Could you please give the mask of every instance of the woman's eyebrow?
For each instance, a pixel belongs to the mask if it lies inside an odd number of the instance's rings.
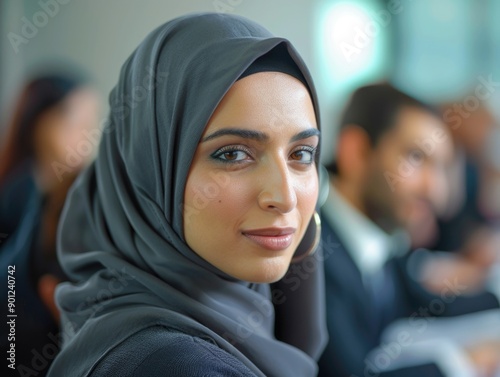
[[[318,129],[314,128],[310,128],[300,132],[292,137],[290,141],[291,142],[293,142],[304,139],[314,136],[320,136],[320,132]]]
[[[202,143],[208,141],[218,137],[229,135],[233,136],[237,136],[246,139],[250,139],[262,142],[269,140],[269,136],[263,132],[252,130],[233,128],[224,128],[216,131],[208,135],[202,139]],[[309,128],[293,136],[290,140],[290,142],[293,142],[311,137],[320,135],[320,131],[315,128]]]
[[[252,139],[258,141],[267,141],[269,138],[269,136],[262,132],[258,131],[242,129],[232,128],[222,129],[218,130],[207,136],[202,139],[202,143],[212,139],[223,136],[228,135],[236,136],[247,139]]]

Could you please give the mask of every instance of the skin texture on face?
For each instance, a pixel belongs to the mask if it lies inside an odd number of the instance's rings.
[[[184,233],[187,244],[201,257],[222,271],[235,278],[251,282],[273,282],[282,278],[314,212],[318,191],[318,178],[315,163],[315,155],[319,140],[314,109],[308,90],[300,81],[291,76],[276,72],[261,72],[246,77],[236,82],[225,95],[209,121],[196,151],[186,183],[184,201]]]
[[[435,211],[445,205],[448,188],[446,169],[451,165],[453,150],[451,136],[442,122],[435,116],[423,110],[416,108],[403,108],[399,114],[395,126],[382,137],[369,156],[363,196],[366,210],[370,218],[388,231],[398,226],[403,226],[433,218]],[[392,181],[388,181],[388,173],[392,174]]]

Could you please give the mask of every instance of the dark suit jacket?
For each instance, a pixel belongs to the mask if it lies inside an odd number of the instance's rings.
[[[447,293],[445,300],[426,291],[409,277],[406,271],[407,256],[390,260],[385,267],[386,277],[392,282],[393,292],[383,310],[376,310],[374,294],[369,291],[363,283],[360,271],[328,222],[326,216],[322,216],[322,241],[325,258],[325,272],[327,317],[330,341],[320,360],[320,377],[383,376],[401,377],[420,376],[432,377],[443,375],[435,365],[427,364],[380,374],[378,368],[366,361],[367,354],[374,348],[380,345],[380,336],[385,327],[396,319],[404,317],[412,317],[415,326],[421,325],[425,320],[422,316],[453,316],[498,307],[499,303],[493,294],[486,293],[471,297],[460,297],[454,292]],[[438,306],[434,300],[440,300]]]

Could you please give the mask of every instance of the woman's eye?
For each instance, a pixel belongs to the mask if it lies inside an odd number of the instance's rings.
[[[314,162],[315,156],[315,148],[309,148],[305,149],[302,149],[292,152],[291,156],[290,156],[292,160],[302,163],[306,164],[310,164]]]
[[[246,153],[241,151],[227,151],[229,152],[225,152],[220,155],[219,158],[229,161],[239,161],[245,159]]]
[[[241,162],[249,159],[249,153],[245,151],[237,149],[225,149],[223,148],[214,153],[212,156],[214,159],[223,162],[228,162],[226,163],[235,162]]]

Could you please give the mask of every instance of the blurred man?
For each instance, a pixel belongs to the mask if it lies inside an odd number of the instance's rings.
[[[457,172],[453,175],[454,183],[451,197],[455,199],[452,203],[447,202],[448,209],[446,219],[440,222],[440,235],[438,242],[434,245],[436,249],[447,251],[459,251],[467,240],[479,227],[491,225],[500,219],[500,213],[495,213],[493,204],[494,198],[488,195],[490,185],[495,173],[491,159],[488,155],[488,142],[493,137],[496,130],[495,119],[490,110],[484,105],[480,105],[475,111],[463,113],[456,110],[457,104],[443,106],[443,118],[451,133],[455,148],[454,158]]]
[[[500,242],[500,212],[497,207],[499,195],[496,185],[498,171],[489,152],[488,147],[498,129],[495,124],[495,117],[485,105],[480,105],[473,111],[467,112],[458,104],[443,105],[443,117],[452,135],[454,146],[454,168],[450,170],[451,189],[445,214],[438,223],[438,238],[432,245],[432,250],[447,251],[454,253],[435,253],[428,264],[424,267],[425,283],[428,288],[435,291],[442,289],[442,279],[436,279],[435,269],[445,271],[451,275],[460,276],[461,280],[466,282],[470,292],[482,289],[486,286],[493,285],[491,277],[495,264],[500,264],[500,256],[498,246]]]
[[[338,243],[334,254],[325,259],[328,321],[330,342],[320,362],[320,376],[463,376],[473,375],[477,369],[493,370],[497,365],[498,357],[475,357],[477,349],[466,350],[451,342],[445,342],[447,346],[419,347],[409,333],[401,330],[395,342],[384,344],[382,337],[383,331],[398,318],[408,317],[409,328],[425,335],[428,316],[453,316],[498,307],[499,299],[489,292],[469,297],[461,297],[462,284],[451,280],[438,296],[424,290],[413,277],[416,265],[408,263],[408,251],[410,247],[409,231],[415,232],[415,224],[426,225],[445,207],[448,187],[445,173],[451,161],[453,149],[449,132],[434,109],[386,84],[361,87],[353,95],[342,117],[335,162],[330,168],[330,190],[328,198],[322,208],[323,238],[325,246]],[[495,343],[487,350],[497,349]]]

